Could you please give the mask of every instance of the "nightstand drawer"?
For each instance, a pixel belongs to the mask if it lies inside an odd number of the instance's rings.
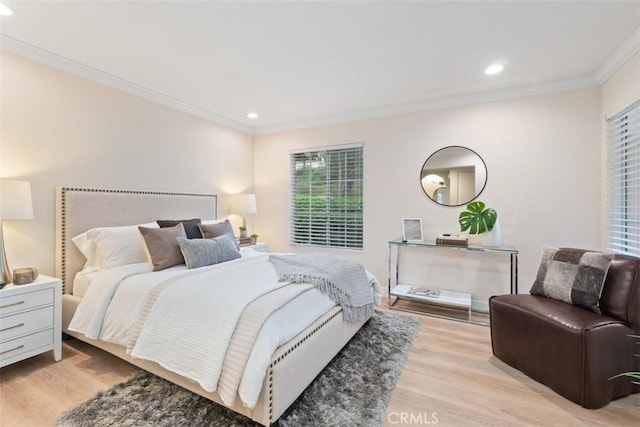
[[[0,298],[0,317],[13,313],[48,304],[53,304],[54,298],[54,288],[30,292],[26,292],[21,294]]]
[[[0,363],[6,360],[40,348],[52,348],[53,344],[53,334],[52,329],[50,329],[23,337],[5,342],[0,344]]]
[[[47,328],[53,328],[54,312],[54,308],[51,306],[0,318],[0,343],[21,336],[22,336]]]

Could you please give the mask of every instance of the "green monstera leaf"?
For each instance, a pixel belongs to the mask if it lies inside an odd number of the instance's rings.
[[[461,228],[462,233],[468,229],[470,234],[480,234],[492,230],[497,220],[497,213],[495,209],[486,207],[485,203],[480,201],[474,201],[466,205],[467,210],[460,213],[458,218]]]

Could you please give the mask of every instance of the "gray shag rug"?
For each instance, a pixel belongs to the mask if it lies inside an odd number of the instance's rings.
[[[381,426],[390,399],[422,320],[417,317],[377,312],[371,318],[280,418],[278,424],[283,427],[314,426]],[[62,427],[101,426],[217,426],[252,427],[260,425],[251,420],[226,408],[151,374],[142,371],[128,380],[105,391],[67,411],[57,419],[56,425]]]

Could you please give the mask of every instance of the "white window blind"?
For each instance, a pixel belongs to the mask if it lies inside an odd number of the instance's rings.
[[[613,252],[630,254],[640,256],[640,101],[637,101],[627,109],[609,119],[607,125],[608,213],[608,249]]]
[[[320,246],[355,249],[363,249],[363,145],[336,148],[330,148],[291,153],[290,166],[291,203],[290,238],[292,244]]]

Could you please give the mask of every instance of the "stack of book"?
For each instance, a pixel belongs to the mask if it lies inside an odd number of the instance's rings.
[[[436,244],[443,245],[466,246],[468,246],[468,239],[466,236],[443,234],[438,236],[436,240]]]
[[[249,237],[242,237],[238,238],[238,245],[241,246],[247,246],[251,245],[251,238]]]

